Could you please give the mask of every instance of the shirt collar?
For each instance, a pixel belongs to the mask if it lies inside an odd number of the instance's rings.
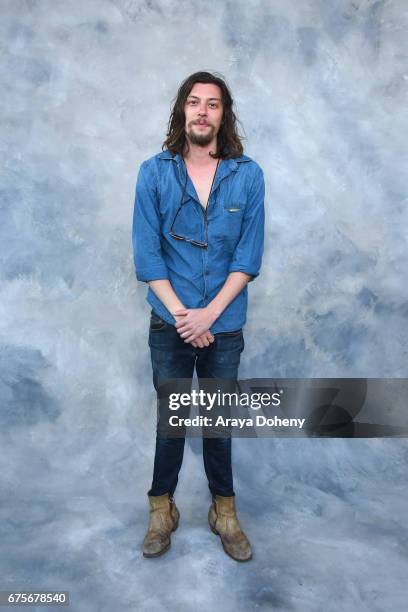
[[[219,183],[231,173],[237,171],[239,163],[251,161],[249,157],[245,155],[238,156],[240,157],[225,159],[221,159],[217,172],[217,175],[213,187],[213,192],[218,188]],[[183,182],[185,179],[185,174],[186,170],[184,161],[179,153],[173,155],[168,149],[158,155],[159,159],[167,160],[171,160],[177,163]],[[187,186],[187,192],[191,191]],[[189,194],[194,197],[193,193]]]
[[[236,164],[242,162],[246,162],[251,161],[251,158],[243,154],[239,156],[234,158],[222,160],[224,164],[228,164],[232,169],[236,169]],[[180,163],[181,159],[181,154],[177,153],[173,155],[169,150],[165,150],[158,155],[159,159],[168,159],[173,160]]]

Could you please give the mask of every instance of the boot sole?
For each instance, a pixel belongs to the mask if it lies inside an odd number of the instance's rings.
[[[160,551],[156,553],[147,553],[143,552],[143,556],[146,558],[153,558],[158,557],[162,555],[169,550],[169,549],[171,545],[171,540],[168,545]],[[173,533],[178,527],[179,521],[180,520],[177,520],[172,530]]]
[[[230,554],[226,548],[225,549],[224,543],[219,532],[214,528],[210,522],[208,520],[211,531],[216,535],[220,537],[222,546],[223,546],[224,551],[228,556],[236,561],[241,562],[246,562],[252,559],[252,552],[251,554],[248,558],[244,559],[240,559],[235,557]]]

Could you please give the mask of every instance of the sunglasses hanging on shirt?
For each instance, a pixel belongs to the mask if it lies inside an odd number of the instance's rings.
[[[179,233],[174,233],[174,227],[177,218],[180,214],[182,210],[183,206],[185,206],[184,198],[188,177],[187,167],[185,170],[186,176],[184,186],[179,206],[173,219],[169,233],[175,239],[184,241],[198,247],[204,248],[208,248],[208,229],[207,210],[211,195],[216,175],[220,161],[220,159],[218,159],[216,168],[214,174],[206,207],[204,216],[205,234],[205,241],[203,242],[188,237]],[[188,225],[187,223],[187,219],[185,220],[188,227],[190,229],[193,220],[191,216],[188,219]]]

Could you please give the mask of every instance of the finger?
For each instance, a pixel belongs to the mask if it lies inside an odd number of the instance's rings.
[[[177,330],[180,334],[183,333],[190,332],[190,334],[192,330],[191,326],[189,326],[183,325],[182,327],[178,327]]]
[[[182,338],[186,338],[187,336],[191,336],[193,332],[192,331],[191,329],[188,330],[180,334]],[[193,337],[194,337],[195,340],[198,337],[196,333]]]
[[[188,309],[179,309],[173,312],[175,313],[173,314],[178,315],[184,315],[188,313]]]
[[[198,336],[195,334],[191,334],[187,336],[188,337],[184,339],[184,342],[192,342],[193,340],[197,340]]]
[[[185,326],[187,324],[185,320],[181,321],[176,321],[175,326],[178,330],[181,326]]]
[[[183,321],[177,321],[176,325],[177,329],[186,328],[187,326],[191,326],[191,323],[185,320],[181,320]]]

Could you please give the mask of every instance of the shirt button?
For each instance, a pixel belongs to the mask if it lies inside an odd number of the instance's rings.
[[[205,270],[205,275],[207,276],[209,274],[208,270]]]

